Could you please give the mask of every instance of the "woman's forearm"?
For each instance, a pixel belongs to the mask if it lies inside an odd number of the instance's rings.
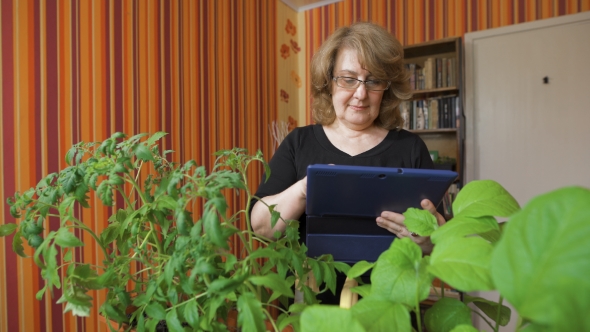
[[[265,197],[260,201],[256,202],[252,210],[251,217],[252,229],[257,234],[271,239],[276,231],[283,233],[286,228],[286,224],[280,220],[276,223],[275,227],[271,229],[271,215],[268,206],[275,205],[274,209],[280,213],[282,220],[298,219],[303,214],[306,204],[306,178],[297,182],[279,194]]]

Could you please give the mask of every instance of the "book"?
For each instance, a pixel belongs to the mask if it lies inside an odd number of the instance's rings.
[[[450,98],[449,117],[449,128],[456,128],[457,118],[456,114],[457,97],[452,97]]]
[[[424,121],[424,129],[430,129],[430,109],[429,100],[422,100],[422,109]]]
[[[447,79],[447,86],[450,87],[456,87],[456,72],[455,59],[453,58],[447,58],[447,74],[448,72]]]
[[[439,117],[439,128],[447,128],[448,118],[449,114],[448,103],[448,98],[444,97],[440,99],[441,105],[441,113]]]
[[[457,95],[456,100],[455,117],[454,128],[459,128],[460,126],[460,121],[461,111],[460,100],[458,96]]]
[[[439,111],[439,102],[438,98],[432,98],[434,99],[430,99],[430,126],[428,126],[432,129],[436,129],[440,127],[438,127]]]
[[[436,74],[436,81],[435,86],[436,88],[440,88],[444,85],[442,85],[443,77],[443,71],[442,58],[435,58]]]
[[[416,124],[415,129],[420,130],[426,129],[424,127],[424,119],[423,106],[423,102],[422,100],[418,100],[417,102],[416,100],[416,110],[415,108],[416,116]]]
[[[424,90],[425,88],[425,79],[424,77],[423,68],[417,68],[416,71],[417,81],[416,86],[416,90]]]
[[[410,77],[409,79],[411,88],[414,90],[416,90],[417,77],[416,76],[416,64],[414,63],[407,63],[409,64],[405,64],[405,67],[408,72]]]
[[[448,68],[448,59],[446,58],[442,58],[441,60],[441,64],[442,70],[441,68],[442,73],[441,78],[441,86],[439,86],[443,88],[449,86],[448,83],[448,75],[449,73]]]
[[[417,121],[416,114],[417,116],[416,108],[417,110],[417,101],[415,100],[413,101],[412,102],[410,115],[411,119],[411,122],[410,129],[416,129]]]
[[[399,107],[400,109],[400,114],[403,120],[403,123],[402,128],[406,130],[410,130],[410,117],[409,106],[410,102],[408,101],[405,101],[401,102]]]
[[[435,58],[427,58],[424,64],[423,70],[424,78],[424,89],[431,89],[435,88],[436,84],[436,67]]]

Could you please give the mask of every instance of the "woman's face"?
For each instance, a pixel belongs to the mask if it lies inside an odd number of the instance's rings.
[[[361,84],[354,90],[339,87],[336,82],[332,82],[332,101],[335,111],[337,122],[351,129],[358,130],[362,130],[370,127],[379,114],[380,106],[384,91],[370,91],[366,90],[365,84]],[[358,60],[356,51],[348,48],[343,48],[338,53],[333,73],[333,77],[345,76],[364,81],[374,78],[369,71],[362,68]]]

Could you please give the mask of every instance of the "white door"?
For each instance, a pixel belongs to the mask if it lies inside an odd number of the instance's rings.
[[[575,185],[590,187],[590,11],[579,14],[571,15],[467,34],[465,38],[466,154],[465,182],[480,179],[494,179],[505,187],[523,207],[532,197],[564,186]],[[477,328],[488,331],[492,330],[478,316],[474,316],[474,323]],[[500,331],[514,331],[516,326],[516,316],[513,311],[512,321]],[[497,301],[499,295],[495,292],[473,294]]]
[[[503,185],[522,205],[535,196],[563,186],[576,185],[590,187],[590,12],[571,15],[474,33],[466,34],[466,140],[466,180],[483,179],[493,179]]]

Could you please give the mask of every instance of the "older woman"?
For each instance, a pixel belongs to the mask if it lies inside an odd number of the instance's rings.
[[[332,164],[416,168],[433,168],[434,166],[424,142],[417,135],[401,129],[403,122],[398,108],[400,101],[411,98],[408,76],[403,66],[403,49],[400,43],[382,27],[369,23],[358,23],[339,29],[326,40],[312,59],[311,68],[314,125],[294,129],[284,140],[269,163],[271,174],[269,180],[260,184],[256,195],[269,205],[274,205],[284,219],[299,219],[301,238],[305,239],[306,174],[307,166],[311,164]],[[427,253],[433,249],[429,237],[413,237],[403,224],[404,215],[384,210],[376,219],[377,225],[388,230],[400,238],[409,237]],[[257,202],[252,209],[251,216],[253,228],[257,234],[271,238],[276,231],[283,232],[287,226],[280,221],[271,229],[269,209],[261,202]],[[444,223],[444,219],[430,200],[422,200],[421,205],[437,217],[439,224]]]

